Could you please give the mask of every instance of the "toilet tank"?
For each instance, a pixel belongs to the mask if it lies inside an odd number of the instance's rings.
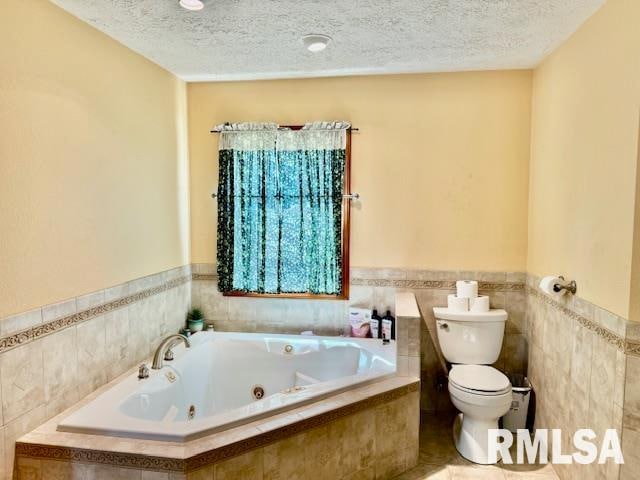
[[[442,353],[446,360],[455,364],[471,364],[488,365],[493,363],[498,359],[501,350],[507,316],[507,311],[496,309],[481,313],[469,312],[450,312],[449,309],[435,307],[434,312],[436,320],[436,326],[437,336]]]

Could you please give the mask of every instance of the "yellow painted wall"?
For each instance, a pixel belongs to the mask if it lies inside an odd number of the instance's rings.
[[[534,73],[529,218],[528,270],[537,275],[561,274],[578,281],[579,296],[625,317],[629,314],[631,284],[636,174],[640,104],[640,27],[640,3],[636,0],[609,0],[604,7],[583,25],[572,37],[537,68]]]
[[[531,71],[512,71],[271,81],[188,84],[191,179],[192,257],[193,262],[214,262],[216,253],[216,203],[209,197],[217,184],[217,136],[209,133],[212,125],[226,121],[273,121],[282,124],[297,124],[315,120],[346,119],[362,130],[353,136],[352,189],[362,195],[362,203],[353,209],[351,263],[355,266],[387,266],[438,269],[503,270],[523,271],[526,265],[528,168],[530,135]]]
[[[186,113],[186,86],[172,75],[44,0],[0,1],[0,317],[95,290],[189,262],[186,135],[184,124]]]

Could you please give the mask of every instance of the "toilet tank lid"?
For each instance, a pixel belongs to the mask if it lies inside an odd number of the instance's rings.
[[[506,311],[502,309],[492,309],[487,312],[458,312],[452,311],[445,307],[434,307],[433,309],[434,315],[436,319],[453,321],[468,322],[506,322],[508,315]]]
[[[485,365],[454,365],[449,373],[449,380],[461,387],[473,390],[493,392],[501,391],[506,389],[511,385],[509,379],[500,371],[492,367]]]

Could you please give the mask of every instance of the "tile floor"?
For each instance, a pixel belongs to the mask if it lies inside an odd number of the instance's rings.
[[[452,434],[453,417],[425,415],[421,418],[420,445],[419,465],[394,480],[526,480],[557,480],[558,477],[550,465],[505,465],[501,463],[495,466],[483,466],[471,463],[458,454],[453,443]]]

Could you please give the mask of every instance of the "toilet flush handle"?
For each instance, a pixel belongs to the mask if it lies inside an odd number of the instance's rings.
[[[445,322],[439,322],[439,328],[446,330],[448,330],[449,327],[447,323]]]

